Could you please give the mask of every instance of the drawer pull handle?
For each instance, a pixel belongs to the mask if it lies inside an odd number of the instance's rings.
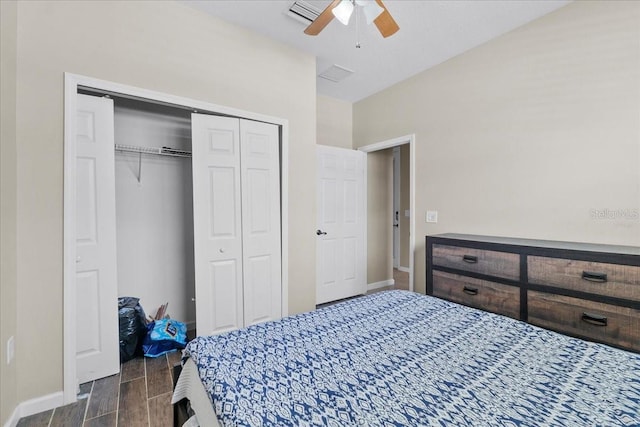
[[[477,256],[467,255],[463,255],[463,261],[468,263],[473,264],[478,262],[478,258]]]
[[[478,289],[476,288],[472,288],[465,286],[464,285],[463,292],[469,295],[477,295],[478,293]]]
[[[597,326],[607,326],[607,317],[595,314],[584,312],[583,313],[581,319],[583,321],[590,324]]]
[[[607,274],[605,273],[595,272],[583,271],[582,274],[582,279],[589,281],[596,282],[601,282],[599,283],[607,282]]]

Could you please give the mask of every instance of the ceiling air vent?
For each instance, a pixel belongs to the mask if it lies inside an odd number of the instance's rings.
[[[321,12],[313,6],[306,2],[298,0],[294,2],[288,10],[288,15],[305,24],[308,25],[312,22],[319,16]]]
[[[340,66],[335,64],[330,67],[324,71],[319,74],[318,77],[334,82],[339,82],[354,73],[354,71]]]

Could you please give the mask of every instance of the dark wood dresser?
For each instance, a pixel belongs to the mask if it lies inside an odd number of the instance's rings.
[[[456,234],[426,236],[427,294],[470,306],[508,316],[563,333],[634,351],[640,353],[640,247],[604,245]]]

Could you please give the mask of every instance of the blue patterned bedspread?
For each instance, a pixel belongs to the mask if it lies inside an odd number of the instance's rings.
[[[403,291],[387,291],[356,299],[311,312],[217,336],[201,337],[189,343],[185,351],[195,362],[222,426],[598,426],[640,426],[640,355],[568,337],[508,318],[454,304],[436,298]]]

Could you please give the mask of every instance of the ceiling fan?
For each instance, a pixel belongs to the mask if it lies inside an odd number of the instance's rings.
[[[399,27],[381,0],[333,0],[324,10],[304,31],[305,34],[314,36],[320,33],[331,21],[335,16],[343,25],[348,25],[350,19],[356,7],[362,7],[368,25],[374,23],[384,38],[388,37],[396,33],[399,29]]]

